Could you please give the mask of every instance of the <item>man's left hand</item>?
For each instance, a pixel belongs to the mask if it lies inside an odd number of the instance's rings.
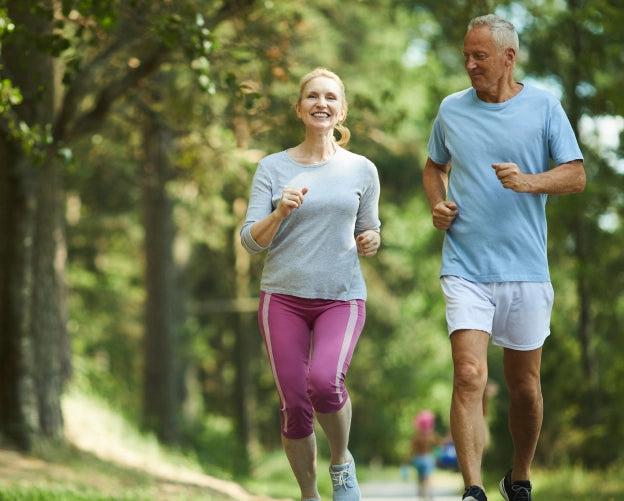
[[[529,176],[523,173],[520,169],[517,164],[510,162],[500,163],[492,164],[498,178],[504,188],[512,190],[519,193],[523,193],[530,192],[530,186],[528,180]]]

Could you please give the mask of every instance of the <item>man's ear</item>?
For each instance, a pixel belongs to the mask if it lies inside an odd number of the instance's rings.
[[[507,48],[505,51],[506,60],[511,63],[515,62],[516,57],[516,53],[515,49],[511,48]]]

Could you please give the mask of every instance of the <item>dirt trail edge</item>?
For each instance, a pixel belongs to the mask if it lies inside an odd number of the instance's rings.
[[[160,458],[158,453],[145,452],[140,448],[134,448],[122,438],[123,433],[102,433],[100,416],[90,415],[80,403],[70,397],[63,400],[63,407],[65,422],[65,428],[67,440],[80,449],[94,455],[100,459],[114,463],[118,465],[143,472],[173,484],[193,486],[209,489],[215,493],[239,501],[280,501],[270,497],[255,495],[250,493],[237,483],[217,478],[185,466],[174,465]]]

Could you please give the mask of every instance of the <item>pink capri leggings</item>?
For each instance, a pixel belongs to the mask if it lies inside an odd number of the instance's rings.
[[[365,322],[365,300],[338,301],[334,300],[300,298],[289,295],[262,293],[258,313],[259,323],[280,401],[281,432],[286,438],[293,439],[305,438],[313,433],[314,411],[322,413],[335,413],[343,407],[349,397],[344,381],[356,345]]]

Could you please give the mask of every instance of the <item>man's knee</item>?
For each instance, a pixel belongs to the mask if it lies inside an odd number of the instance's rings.
[[[459,392],[464,393],[471,393],[478,394],[480,399],[484,391],[487,381],[487,369],[484,365],[472,360],[457,360],[454,364],[454,389]]]
[[[508,384],[508,389],[510,400],[513,402],[525,405],[529,405],[540,404],[542,400],[541,384],[539,378],[519,378],[512,381]]]

